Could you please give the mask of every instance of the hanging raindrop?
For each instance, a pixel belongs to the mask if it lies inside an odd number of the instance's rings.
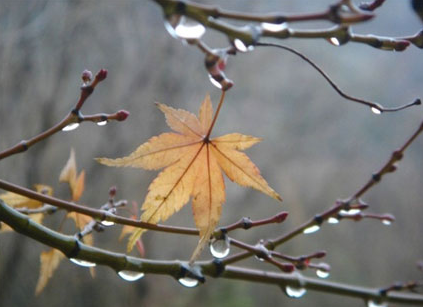
[[[69,258],[70,261],[80,266],[85,267],[95,267],[96,265],[96,263],[91,262],[75,258]]]
[[[78,123],[72,123],[68,125],[63,128],[62,127],[62,131],[70,131],[74,130],[78,128],[80,124]]]
[[[123,271],[119,271],[118,274],[121,278],[127,281],[135,281],[141,279],[145,274],[141,272],[138,272],[126,270],[121,270]]]
[[[186,17],[182,16],[180,19],[179,23],[174,27],[174,31],[177,37],[184,39],[200,39],[204,34],[206,30],[204,26],[202,24],[192,20],[187,19]]]
[[[328,223],[333,224],[338,224],[339,222],[339,220],[338,219],[334,217],[330,217],[328,220]]]
[[[329,277],[330,274],[331,273],[325,270],[318,269],[317,271],[316,269],[316,275],[320,278],[325,278]]]
[[[389,305],[385,302],[380,302],[376,303],[375,301],[371,300],[370,299],[367,303],[367,307],[386,307]]]
[[[187,277],[183,277],[178,280],[180,284],[186,287],[191,288],[196,287],[199,283],[200,282],[196,279],[191,278]]]
[[[267,23],[263,22],[265,23],[261,23],[261,28],[264,30],[271,32],[278,32],[286,29],[287,28],[287,24],[285,23],[281,23],[277,24],[273,23]]]
[[[355,215],[360,213],[362,211],[359,209],[351,209],[349,210],[340,210],[340,212],[338,213],[345,215]]]
[[[229,254],[230,250],[230,244],[228,236],[224,236],[224,238],[220,239],[213,238],[210,242],[210,246],[209,244],[211,254],[216,258],[223,258],[227,256]]]
[[[115,223],[111,221],[104,220],[100,222],[103,226],[113,226]]]
[[[287,285],[284,289],[285,294],[289,297],[292,298],[300,298],[308,291],[304,288],[299,288],[288,286]]]
[[[381,110],[378,109],[374,107],[371,107],[371,110],[373,113],[378,115],[382,113]]]
[[[392,221],[387,219],[382,219],[382,222],[383,224],[388,226],[392,224]]]
[[[246,46],[243,41],[237,38],[237,39],[234,40],[233,43],[235,47],[239,52],[243,52],[244,53],[248,51],[249,51],[249,47]]]
[[[220,83],[216,80],[214,78],[211,74],[208,74],[209,79],[212,84],[219,89],[222,89],[222,87],[221,83]]]
[[[303,230],[303,233],[306,234],[310,234],[316,232],[320,229],[320,226],[318,225],[315,225],[311,226]]]
[[[340,46],[341,44],[339,40],[337,39],[339,38],[333,37],[329,38],[328,40],[332,45],[336,46]]]
[[[173,38],[178,39],[178,37],[175,31],[176,26],[177,27],[181,20],[182,16],[177,14],[173,14],[166,17],[164,24],[165,27],[168,32]]]
[[[102,121],[100,121],[96,123],[98,126],[104,126],[109,122],[106,120]]]

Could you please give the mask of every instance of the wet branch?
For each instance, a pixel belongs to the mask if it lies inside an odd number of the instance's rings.
[[[73,236],[64,235],[34,222],[27,216],[6,205],[0,199],[0,221],[6,223],[16,231],[39,242],[59,250],[69,258],[75,258],[102,265],[108,266],[117,272],[124,270],[149,274],[159,274],[168,275],[178,280],[186,276],[197,279],[202,282],[206,281],[203,275],[218,278],[250,281],[276,285],[282,287],[302,287],[311,290],[359,298],[366,300],[371,300],[406,304],[423,305],[423,295],[389,291],[385,293],[381,293],[380,289],[365,288],[306,277],[299,274],[287,274],[269,271],[257,270],[233,266],[223,266],[217,261],[202,261],[197,263],[195,268],[188,267],[185,262],[177,261],[165,261],[142,259],[86,245]]]

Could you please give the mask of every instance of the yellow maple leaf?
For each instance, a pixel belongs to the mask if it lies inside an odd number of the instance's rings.
[[[156,224],[160,221],[165,221],[173,214],[178,211],[192,198],[192,204],[194,219],[200,234],[200,240],[191,258],[191,262],[197,258],[202,249],[209,240],[221,216],[221,206],[225,199],[225,189],[222,169],[228,178],[243,186],[252,187],[276,199],[281,200],[280,196],[272,189],[261,175],[259,170],[247,156],[238,150],[245,150],[261,140],[255,137],[234,133],[211,139],[210,135],[224,98],[223,94],[214,118],[210,96],[206,96],[200,108],[199,117],[185,110],[172,108],[162,104],[157,104],[159,109],[164,113],[168,125],[174,132],[164,133],[158,136],[153,137],[128,156],[116,159],[98,158],[97,161],[108,166],[125,166],[136,167],[153,170],[165,168],[150,185],[142,208],[143,212],[141,217],[142,221]],[[128,249],[131,250],[144,229],[137,229],[130,238]]]
[[[40,294],[45,287],[60,263],[60,262],[64,257],[63,253],[56,249],[50,249],[52,250],[42,252],[40,255],[40,273],[35,292],[36,295]]]

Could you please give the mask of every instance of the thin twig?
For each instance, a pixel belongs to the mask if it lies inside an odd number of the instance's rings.
[[[414,101],[395,108],[386,108],[382,106],[377,103],[359,98],[357,98],[347,94],[341,90],[335,82],[330,79],[330,78],[319,66],[306,56],[300,52],[290,47],[283,45],[271,43],[257,43],[256,46],[274,47],[286,50],[296,55],[312,66],[330,85],[339,95],[348,100],[363,104],[373,109],[375,109],[382,113],[383,112],[392,112],[402,110],[409,107],[422,104],[420,99],[415,99]]]

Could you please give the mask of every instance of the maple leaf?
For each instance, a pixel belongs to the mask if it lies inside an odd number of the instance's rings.
[[[60,262],[64,257],[63,253],[56,249],[50,249],[52,250],[42,252],[40,255],[40,273],[35,292],[36,295],[40,294],[45,287],[60,263]]]
[[[209,240],[221,216],[221,207],[225,199],[225,188],[222,170],[230,180],[242,186],[251,187],[260,191],[280,201],[280,196],[272,189],[261,175],[259,170],[247,156],[239,150],[247,149],[262,139],[251,136],[234,133],[211,139],[210,135],[223,102],[224,96],[224,91],[214,118],[210,96],[206,96],[200,108],[198,118],[193,114],[185,110],[172,108],[162,104],[157,104],[159,109],[164,113],[168,125],[174,132],[165,133],[151,138],[126,157],[116,159],[98,158],[97,161],[108,166],[127,166],[155,170],[165,168],[150,185],[142,209],[141,221],[156,224],[160,221],[165,221],[173,214],[178,211],[192,198],[192,206],[195,223],[200,233],[200,240],[191,258],[191,262],[197,258],[202,249]],[[132,249],[136,241],[146,229],[137,229],[132,235],[128,244],[128,250]]]
[[[85,172],[83,169],[78,176],[75,153],[72,147],[70,154],[70,156],[66,164],[62,170],[59,177],[59,182],[63,182],[68,183],[71,193],[73,202],[79,201],[85,188]],[[74,212],[67,213],[67,217],[73,219],[76,226],[80,231],[84,229],[86,225],[92,221],[92,217],[80,213]],[[93,238],[92,234],[88,234],[83,237],[82,241],[88,245],[93,245]],[[91,275],[94,277],[94,268],[90,268]]]

